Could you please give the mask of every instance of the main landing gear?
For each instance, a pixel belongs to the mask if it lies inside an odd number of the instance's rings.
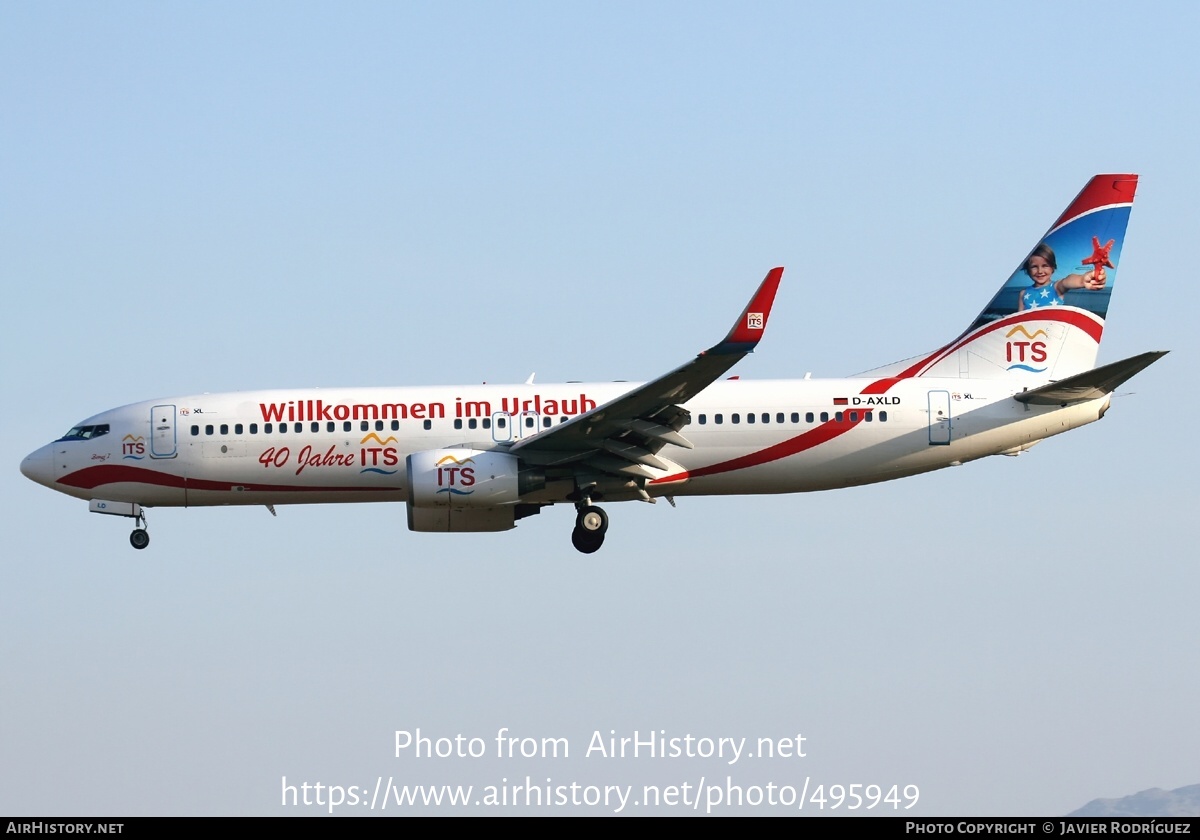
[[[576,524],[571,537],[574,547],[579,551],[586,554],[593,553],[599,549],[603,543],[609,522],[607,514],[600,508],[589,503],[582,503],[577,506],[577,512]]]

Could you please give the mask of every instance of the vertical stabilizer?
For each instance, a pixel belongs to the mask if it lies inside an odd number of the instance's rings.
[[[1123,242],[1139,176],[1131,174],[1106,174],[1093,177],[1007,279],[968,329],[951,343],[930,354],[873,371],[868,375],[904,378],[916,376],[978,378],[1041,382],[1068,377],[1094,367],[1109,305],[1117,279]]]

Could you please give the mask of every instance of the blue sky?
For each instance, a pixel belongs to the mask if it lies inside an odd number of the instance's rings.
[[[1186,442],[1196,344],[1190,274],[1197,223],[1195,8],[1187,4],[818,5],[645,4],[79,4],[0,7],[0,245],[7,300],[0,312],[5,411],[0,493],[11,527],[0,570],[0,812],[65,814],[281,814],[280,778],[349,786],[392,776],[400,783],[494,784],[499,778],[666,785],[725,774],[713,762],[408,760],[393,757],[394,730],[491,738],[500,727],[584,747],[594,730],[806,739],[806,758],[734,767],[735,782],[919,785],[921,815],[1065,814],[1093,798],[1196,783],[1198,677],[1195,667],[1194,448]],[[1097,171],[1141,174],[1100,361],[1160,348],[1173,353],[1128,384],[1103,422],[1008,457],[891,484],[815,495],[615,505],[604,551],[585,559],[569,547],[570,511],[550,511],[504,535],[409,534],[400,506],[151,510],[152,548],[133,553],[124,525],[27,482],[16,470],[22,456],[99,410],[144,398],[267,387],[632,379],[657,376],[719,337],[770,266],[787,267],[766,340],[735,372],[755,378],[850,374],[934,348],[967,325],[1086,180]]]

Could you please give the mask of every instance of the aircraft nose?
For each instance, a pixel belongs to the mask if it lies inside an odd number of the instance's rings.
[[[20,469],[23,475],[35,482],[50,487],[53,483],[53,474],[51,450],[51,446],[44,446],[29,455],[22,461]]]

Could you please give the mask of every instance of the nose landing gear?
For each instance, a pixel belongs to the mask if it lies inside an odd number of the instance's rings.
[[[137,503],[108,501],[101,499],[92,499],[89,504],[90,512],[133,518],[135,522],[135,528],[130,535],[129,540],[133,548],[140,550],[145,549],[149,544],[150,540],[146,525],[146,519],[144,508]]]
[[[600,508],[589,503],[582,503],[576,506],[578,510],[576,524],[571,537],[572,543],[577,550],[586,554],[593,553],[599,549],[603,543],[609,522],[607,514]]]
[[[133,548],[140,550],[144,549],[149,545],[150,539],[146,526],[147,522],[144,512],[140,508],[135,518],[135,528],[130,535],[129,540]]]

